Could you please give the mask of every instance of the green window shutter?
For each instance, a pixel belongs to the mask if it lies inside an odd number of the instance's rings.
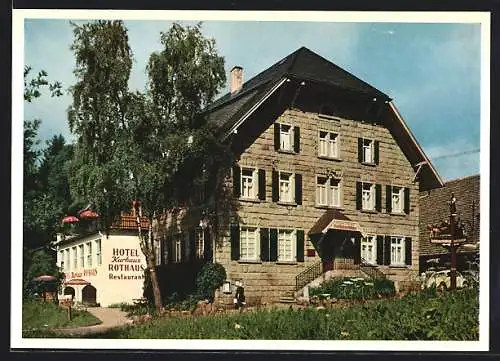
[[[363,138],[358,138],[358,162],[361,163],[363,162]]]
[[[388,185],[386,185],[386,213],[391,213],[392,211],[392,186]]]
[[[411,265],[412,263],[412,241],[411,237],[406,237],[405,240],[405,264],[407,265]]]
[[[275,123],[274,126],[274,147],[276,151],[279,150],[280,150],[280,125],[279,123]]]
[[[266,181],[265,176],[266,178],[265,170],[263,169],[259,169],[258,172],[258,198],[261,200],[265,200],[266,196]]]
[[[294,181],[295,185],[295,200],[296,204],[301,205],[302,203],[302,175],[297,173],[296,173],[294,177],[295,177]]]
[[[383,265],[384,263],[384,236],[380,235],[377,235],[376,239],[377,245],[376,243],[377,249],[377,256],[376,263],[379,265]]]
[[[270,229],[269,233],[270,239],[269,246],[270,250],[269,251],[270,257],[269,261],[277,261],[278,257],[278,230],[276,229]]]
[[[182,239],[181,240],[181,258],[180,256],[181,262],[183,262],[187,261],[186,252],[188,246],[185,233],[184,234],[184,230],[181,234]]]
[[[362,182],[356,182],[356,208],[357,210],[361,210],[362,208]]]
[[[379,141],[374,141],[374,163],[378,165],[379,163]]]
[[[299,153],[300,151],[300,128],[296,126],[295,128],[294,126],[294,151],[295,153]]]
[[[231,227],[230,233],[231,239],[231,260],[239,260],[240,256],[240,232],[239,225],[234,223]]]
[[[241,171],[239,166],[233,166],[233,195],[238,198],[241,196]]]
[[[375,200],[376,202],[375,207],[378,212],[381,212],[382,207],[381,204],[381,186],[380,184],[376,184],[375,187],[375,193],[376,197]]]
[[[404,188],[404,212],[407,214],[411,213],[410,212],[410,192],[409,188]]]
[[[189,241],[190,257],[189,257],[191,261],[196,259],[196,246],[195,239],[196,235],[195,230],[194,228],[189,231]]]
[[[304,254],[305,250],[304,237],[304,230],[297,230],[296,233],[296,258],[297,262],[304,262]]]
[[[390,265],[391,261],[391,237],[389,236],[385,236],[384,239],[384,260],[383,264],[386,265]]]
[[[170,234],[166,239],[167,257],[167,263],[169,264],[173,262],[173,252],[174,248],[173,243],[173,238]]]
[[[208,227],[203,231],[204,233],[204,245],[203,256],[204,260],[211,260],[212,256],[212,246],[211,233]]]
[[[361,262],[361,239],[358,235],[356,238],[355,236],[354,249],[354,263],[356,264],[360,264]]]
[[[260,231],[260,243],[261,261],[268,261],[270,260],[269,245],[269,229],[267,228],[261,228]]]
[[[279,172],[274,170],[272,172],[272,201],[275,202],[279,201]]]

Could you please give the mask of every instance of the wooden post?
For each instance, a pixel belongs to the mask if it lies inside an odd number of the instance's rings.
[[[452,198],[450,204],[450,231],[451,241],[450,245],[451,259],[450,285],[450,290],[453,291],[456,289],[456,256],[457,246],[455,245],[456,233],[456,224],[455,222],[456,210],[454,194],[452,192]]]
[[[71,303],[67,303],[68,311],[68,320],[71,321],[72,319],[72,310]]]

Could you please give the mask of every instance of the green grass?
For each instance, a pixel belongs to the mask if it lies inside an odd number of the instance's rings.
[[[219,315],[195,317],[174,317],[154,320],[148,323],[115,330],[91,338],[188,339],[257,339],[354,340],[478,340],[478,315],[479,307],[477,291],[471,290],[463,290],[452,293],[440,294],[428,292],[409,295],[399,300],[378,300],[343,308],[334,308],[322,310],[311,308],[300,310],[263,310],[230,315]]]
[[[80,311],[72,310],[72,321],[68,320],[67,308],[58,307],[55,303],[31,300],[27,300],[23,302],[22,317],[22,321],[23,337],[36,337],[43,332],[52,328],[63,328],[87,326],[101,323],[101,321],[87,311]]]

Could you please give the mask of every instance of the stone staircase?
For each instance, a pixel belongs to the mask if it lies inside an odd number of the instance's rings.
[[[279,302],[285,304],[289,304],[296,303],[296,299],[295,294],[293,291],[287,291],[280,296]]]

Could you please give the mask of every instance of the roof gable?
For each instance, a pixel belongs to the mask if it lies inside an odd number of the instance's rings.
[[[208,121],[216,126],[223,137],[227,137],[238,129],[253,113],[258,108],[265,104],[268,98],[279,89],[306,83],[319,84],[328,88],[338,90],[370,102],[374,99],[385,111],[385,121],[399,145],[414,168],[420,180],[420,190],[426,190],[442,186],[443,182],[439,175],[407,126],[398,110],[387,95],[324,58],[304,47],[301,47],[243,84],[240,90],[234,93],[229,93],[215,101],[206,108],[206,113]]]

